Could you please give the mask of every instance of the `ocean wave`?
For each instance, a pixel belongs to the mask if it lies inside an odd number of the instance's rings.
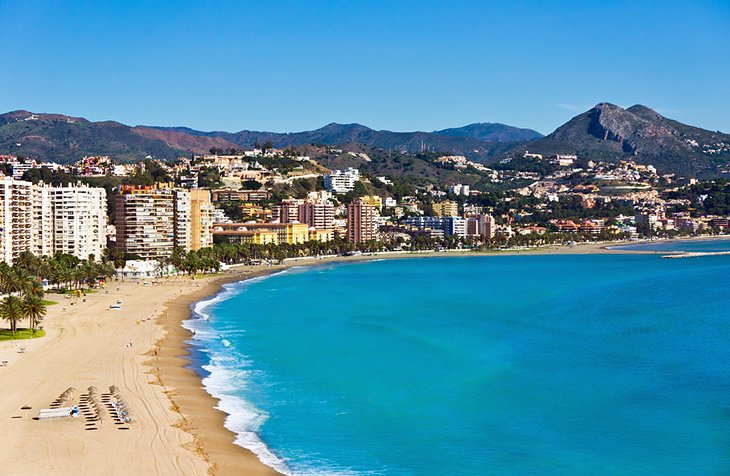
[[[205,355],[206,362],[199,366],[207,372],[207,376],[202,379],[202,383],[207,392],[219,401],[216,407],[227,415],[223,425],[236,435],[235,443],[253,452],[261,462],[286,475],[297,476],[344,476],[368,474],[381,474],[376,472],[363,473],[340,468],[334,468],[327,462],[312,462],[306,467],[290,468],[286,459],[278,456],[263,442],[259,435],[260,429],[269,417],[268,413],[258,408],[253,403],[238,395],[246,390],[251,381],[260,371],[256,370],[252,361],[240,352],[226,337],[247,332],[242,329],[216,329],[214,323],[210,319],[214,316],[210,308],[214,305],[232,298],[245,291],[247,286],[275,275],[308,270],[308,266],[297,266],[275,273],[224,285],[218,293],[191,306],[192,317],[181,324],[195,334],[189,342]]]
[[[237,359],[223,359],[214,357],[209,365],[204,366],[205,370],[209,372],[209,376],[203,379],[203,384],[207,392],[220,401],[216,408],[227,414],[224,425],[228,429],[237,435],[235,443],[251,451],[265,464],[284,474],[292,474],[284,461],[273,453],[259,437],[258,432],[262,425],[268,418],[268,414],[244,399],[232,393],[246,387],[242,383],[248,381],[251,371],[238,368],[239,364],[229,362],[237,362]]]
[[[216,408],[227,414],[224,426],[236,435],[235,443],[251,451],[265,464],[284,474],[293,474],[282,459],[276,456],[260,438],[257,432],[268,417],[268,414],[234,393],[245,389],[253,373],[251,361],[239,354],[229,340],[224,337],[227,333],[215,329],[210,321],[212,314],[209,310],[211,306],[229,299],[243,292],[248,285],[262,280],[272,275],[267,275],[224,285],[220,291],[209,298],[194,303],[191,307],[192,314],[191,319],[183,321],[182,326],[195,334],[190,342],[199,350],[206,354],[209,362],[200,366],[209,374],[201,382],[208,393],[219,401]],[[238,334],[245,331],[238,329],[231,330],[230,334]]]

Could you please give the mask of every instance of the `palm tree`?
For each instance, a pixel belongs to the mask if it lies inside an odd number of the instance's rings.
[[[6,268],[8,269],[3,269],[0,275],[0,287],[4,293],[11,294],[23,291],[30,279],[30,277],[26,271],[22,269]]]
[[[28,295],[23,302],[22,310],[24,315],[29,321],[29,328],[35,332],[35,326],[46,314],[47,310],[46,305],[40,297],[33,295]]]
[[[23,290],[23,294],[26,298],[31,296],[35,296],[39,298],[43,298],[44,294],[43,284],[36,278],[31,278],[26,282]]]
[[[14,336],[17,328],[17,322],[25,316],[23,302],[18,296],[10,295],[0,301],[0,318],[1,318],[10,322],[12,335]]]

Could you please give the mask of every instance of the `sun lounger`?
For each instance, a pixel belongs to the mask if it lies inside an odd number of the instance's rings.
[[[72,411],[72,407],[61,407],[63,408],[51,409],[41,409],[38,416],[38,420],[45,420],[62,418],[71,417]]]

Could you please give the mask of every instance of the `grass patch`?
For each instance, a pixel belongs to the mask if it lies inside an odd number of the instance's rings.
[[[193,275],[194,279],[199,279],[213,277],[223,275],[223,272],[219,271],[220,272],[204,273],[197,273]],[[187,276],[190,277],[190,275]]]
[[[45,300],[42,301],[45,306],[50,306],[58,304],[58,302],[56,301],[43,299]]]
[[[29,329],[22,329],[18,328],[20,329],[16,329],[15,337],[13,337],[11,331],[8,329],[4,329],[0,330],[0,341],[6,341],[14,339],[17,340],[31,339],[43,337],[46,335],[45,330],[38,329],[34,332]]]

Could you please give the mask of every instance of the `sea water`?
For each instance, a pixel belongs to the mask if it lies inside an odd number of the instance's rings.
[[[495,475],[534,474],[585,475],[730,474],[730,255],[673,260],[654,255],[497,256],[412,259],[315,266],[227,286],[218,296],[197,304],[195,318],[185,324],[195,331],[193,365],[203,375],[206,389],[221,400],[221,408],[230,415],[226,425],[238,434],[238,443],[255,451],[264,462],[290,474]]]

